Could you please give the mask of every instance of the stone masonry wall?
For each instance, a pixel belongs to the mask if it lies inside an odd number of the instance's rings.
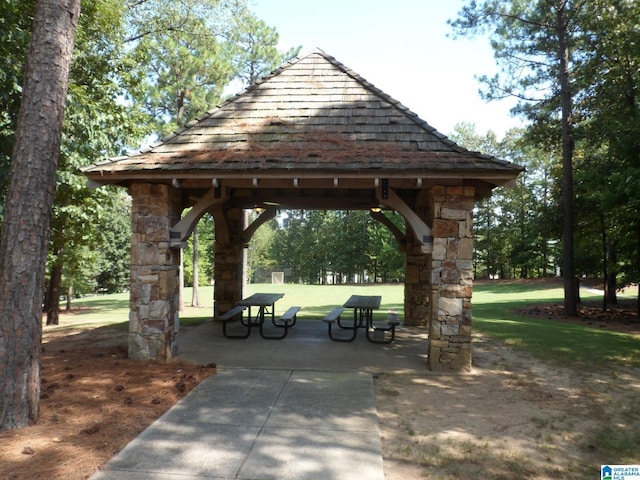
[[[215,257],[214,318],[224,313],[233,307],[236,303],[242,299],[243,263],[243,254],[244,246],[242,238],[242,234],[244,227],[244,216],[241,209],[236,208],[232,209],[226,209],[219,213],[224,215],[229,237],[228,243],[217,237],[215,245]],[[215,221],[218,225],[218,216]],[[215,228],[217,235],[219,229]]]
[[[411,326],[424,326],[428,325],[430,310],[431,255],[422,252],[421,245],[417,240],[411,229],[407,227],[407,245],[405,259],[405,324]],[[431,225],[433,217],[428,200],[424,195],[420,194],[413,207],[417,215],[424,220],[427,225]]]
[[[453,370],[458,371],[470,369],[471,365],[472,296],[473,284],[473,239],[472,235],[474,198],[475,192],[474,187],[448,187],[440,186],[432,188],[431,197],[433,212],[433,233],[434,241],[432,257],[431,300],[431,311],[429,345],[429,367],[433,370]]]
[[[132,231],[131,280],[129,328],[129,357],[133,359],[154,359],[168,361],[176,354],[175,333],[175,325],[178,319],[178,309],[180,254],[179,250],[169,248],[169,230],[179,220],[181,211],[181,198],[178,191],[167,185],[135,183],[129,188],[132,199]]]

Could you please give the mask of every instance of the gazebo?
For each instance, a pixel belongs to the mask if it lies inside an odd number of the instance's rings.
[[[434,370],[465,370],[471,366],[473,210],[476,201],[491,195],[492,189],[512,183],[523,169],[515,164],[459,147],[398,102],[323,51],[315,51],[288,62],[272,74],[145,150],[82,169],[94,185],[114,184],[126,187],[132,198],[132,237],[129,348],[130,358],[167,360],[177,353],[175,339],[178,314],[180,251],[203,214],[210,212],[215,220],[215,260],[214,317],[224,313],[242,298],[243,249],[259,226],[276,215],[277,209],[370,209],[372,217],[388,226],[406,257],[405,294],[405,325],[428,325],[428,367]],[[406,231],[398,230],[383,212],[395,209],[406,221]],[[251,225],[245,225],[244,209],[265,209]]]

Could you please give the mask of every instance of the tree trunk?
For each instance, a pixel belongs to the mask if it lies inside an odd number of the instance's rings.
[[[73,285],[69,285],[68,289],[67,290],[67,296],[66,307],[65,311],[67,312],[71,311],[72,305],[72,299],[74,294],[73,289]]]
[[[192,300],[191,307],[200,307],[201,305],[199,299],[199,253],[198,230],[197,224],[193,231],[193,281]]]
[[[618,303],[617,296],[617,279],[618,273],[617,264],[618,260],[617,255],[617,250],[615,245],[609,244],[608,247],[608,258],[607,285],[606,289],[607,301],[608,304],[616,305]]]
[[[30,49],[24,76],[22,100],[18,120],[5,208],[4,223],[0,240],[0,392],[0,430],[23,428],[37,421],[39,413],[40,375],[40,353],[42,330],[42,305],[46,260],[49,243],[49,232],[69,74],[81,0],[37,0]]]
[[[60,298],[62,279],[62,252],[60,249],[57,253],[55,262],[52,267],[50,275],[49,287],[47,297],[48,300],[47,305],[47,314],[46,325],[59,325]]]
[[[568,1],[560,0],[557,6],[557,16],[558,56],[560,67],[559,77],[562,112],[562,163],[563,167],[562,192],[562,199],[564,215],[563,224],[563,273],[564,295],[564,313],[568,316],[577,316],[577,300],[575,288],[574,241],[573,153],[574,149],[572,105],[572,98],[570,80],[570,57],[569,36],[567,28],[567,15]]]

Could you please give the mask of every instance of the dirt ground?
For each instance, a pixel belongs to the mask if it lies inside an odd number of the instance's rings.
[[[88,478],[149,425],[206,377],[215,373],[215,366],[194,366],[180,362],[162,363],[127,360],[127,331],[101,328],[92,330],[69,332],[44,333],[41,374],[42,385],[39,423],[25,429],[0,433],[0,480],[78,480]],[[61,314],[60,323],[64,324],[65,316]]]
[[[624,461],[640,463],[640,371],[628,367],[584,372],[547,364],[514,350],[497,341],[476,335],[474,339],[474,367],[470,373],[459,375],[377,375],[375,384],[386,480],[453,479],[573,479],[598,478],[600,464]],[[126,444],[202,380],[215,372],[215,366],[194,366],[178,362],[169,364],[127,360],[126,355],[126,332],[109,329],[99,329],[68,334],[44,333],[41,414],[39,424],[22,430],[0,433],[0,480],[45,479],[87,479]],[[620,312],[604,327],[629,331],[639,325]],[[563,322],[560,306],[535,306],[524,314],[552,316]]]
[[[540,361],[499,341],[474,334],[473,370],[465,375],[433,375],[418,376],[380,375],[376,380],[377,407],[382,438],[385,475],[386,480],[450,479],[573,480],[600,478],[600,466],[604,464],[640,463],[640,413],[637,408],[640,401],[640,369],[622,366],[588,371],[580,371]],[[518,312],[525,315],[539,316],[564,322],[579,322],[598,327],[640,335],[640,324],[631,304],[623,304],[604,315],[597,304],[585,303],[580,307],[581,318],[568,319],[562,315],[562,305],[537,305]]]

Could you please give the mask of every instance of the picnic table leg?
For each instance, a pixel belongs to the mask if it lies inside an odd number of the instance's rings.
[[[269,313],[266,306],[262,307],[261,308],[260,335],[265,339],[282,339],[287,336],[289,324],[286,320],[283,325],[280,325],[275,322],[274,310],[274,306],[272,306],[271,313],[272,318],[271,321],[276,327],[283,328],[282,334],[278,335],[268,335],[264,333],[264,329],[265,311]]]
[[[379,327],[373,327],[373,329],[366,329],[366,337],[369,342],[374,343],[385,344],[389,344],[393,342],[395,338],[395,324],[387,328]],[[377,331],[383,331],[383,340],[378,340],[372,337],[370,332],[375,333]],[[389,338],[385,338],[386,336],[386,332],[389,332],[390,330],[391,334]]]
[[[368,325],[366,331],[366,335],[367,339],[372,343],[390,344],[394,341],[395,337],[395,330],[396,324],[391,324],[387,327],[374,326],[373,321],[372,311],[369,318]],[[383,332],[383,340],[378,340],[371,337],[371,332],[378,332]],[[386,332],[391,332],[390,338],[386,338]]]
[[[358,321],[358,309],[354,307],[353,318],[353,327],[344,325],[341,322],[341,320],[338,316],[337,322],[339,327],[343,329],[347,329],[349,330],[353,329],[357,329]]]
[[[352,330],[353,332],[351,337],[342,338],[338,337],[334,337],[332,330],[332,322],[328,322],[328,334],[331,340],[341,342],[350,342],[354,341],[357,335],[357,327],[356,323],[357,321],[354,315],[354,324],[353,328],[349,327],[340,327]],[[338,324],[340,324],[338,318]]]
[[[230,339],[245,339],[249,337],[251,332],[251,323],[250,321],[246,323],[242,320],[242,313],[240,313],[241,317],[240,322],[242,325],[246,327],[246,333],[238,335],[232,334],[227,333],[227,321],[222,322],[222,328],[224,337]]]

